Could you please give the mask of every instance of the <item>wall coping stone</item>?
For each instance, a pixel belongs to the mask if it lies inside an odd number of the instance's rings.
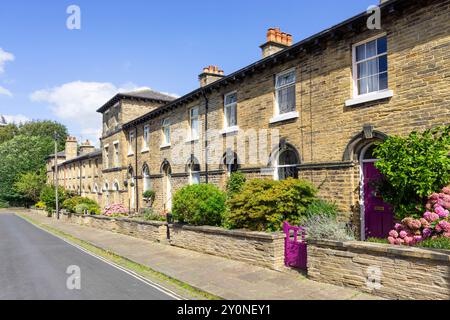
[[[403,247],[385,244],[371,243],[370,242],[354,241],[343,242],[328,240],[323,240],[309,239],[308,244],[320,247],[324,247],[345,250],[363,250],[369,252],[377,252],[382,254],[399,256],[435,260],[450,263],[450,250],[429,249],[413,247]]]
[[[158,221],[150,221],[136,220],[128,218],[116,217],[109,217],[103,216],[89,215],[75,214],[75,216],[82,217],[87,217],[99,220],[120,221],[126,222],[139,224],[156,226],[160,226],[167,225],[167,223],[166,222]]]
[[[265,240],[269,240],[284,239],[285,237],[284,233],[272,233],[258,232],[242,230],[229,230],[222,228],[218,227],[206,226],[194,226],[175,223],[177,224],[170,224],[169,227],[175,229],[182,229],[191,231],[200,232],[230,236],[239,237],[252,238]]]

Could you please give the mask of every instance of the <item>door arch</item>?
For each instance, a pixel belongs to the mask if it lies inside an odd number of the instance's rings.
[[[375,163],[380,160],[374,156],[374,150],[376,146],[374,143],[369,143],[361,149],[359,163],[360,161],[360,172],[361,186],[360,190],[361,226],[361,235],[362,241],[372,237],[377,238],[387,238],[389,231],[394,227],[394,221],[393,208],[389,204],[385,203],[376,188],[375,183],[380,180],[383,176],[380,171],[376,168]]]

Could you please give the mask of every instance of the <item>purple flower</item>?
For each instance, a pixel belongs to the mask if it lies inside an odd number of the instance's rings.
[[[431,236],[432,232],[433,231],[429,228],[425,228],[423,231],[423,238],[429,238]]]
[[[401,224],[397,223],[396,222],[394,229],[395,227],[395,230],[399,232],[399,231],[403,230],[403,226]]]

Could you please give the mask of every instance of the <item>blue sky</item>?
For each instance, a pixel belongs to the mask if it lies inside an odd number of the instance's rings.
[[[278,27],[291,34],[296,42],[366,10],[370,5],[377,4],[379,0],[310,0],[270,1],[266,0],[190,1],[150,1],[131,0],[125,1],[89,0],[56,1],[2,0],[0,4],[0,114],[7,115],[9,119],[52,119],[64,123],[72,134],[80,138],[95,138],[100,128],[100,116],[94,111],[119,90],[124,91],[145,87],[173,94],[182,95],[198,87],[198,75],[203,67],[211,64],[219,66],[228,74],[261,58],[260,45],[264,42],[267,28]],[[81,30],[66,29],[67,7],[74,4],[81,8]]]

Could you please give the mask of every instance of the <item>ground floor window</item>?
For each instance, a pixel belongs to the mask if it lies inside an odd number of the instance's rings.
[[[298,168],[300,161],[298,154],[294,147],[287,145],[283,145],[278,152],[278,156],[275,162],[275,171],[274,175],[276,180],[285,180],[289,178],[289,177],[297,179],[298,177]]]

